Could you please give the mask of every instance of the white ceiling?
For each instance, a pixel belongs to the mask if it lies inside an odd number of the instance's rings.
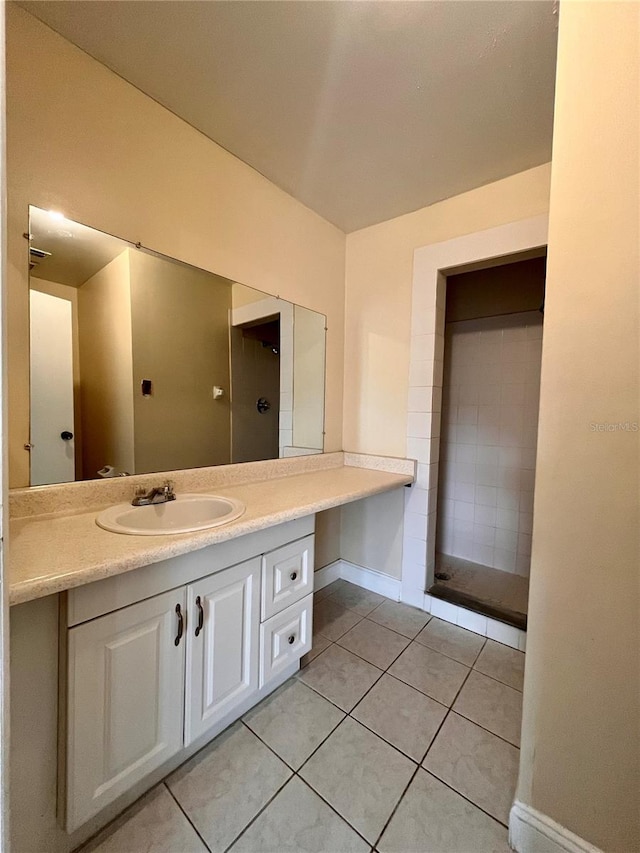
[[[37,278],[72,286],[79,287],[112,260],[131,245],[124,241],[89,227],[64,218],[60,213],[47,211],[31,206],[29,211],[30,221],[31,247],[49,252],[50,256],[39,260],[32,256],[32,262],[36,263],[30,274],[33,278]]]
[[[552,0],[430,0],[371,2],[367,0],[251,0],[228,2],[217,0],[132,0],[21,0],[20,5],[327,219],[347,232],[384,220],[550,160],[551,152],[557,16]]]

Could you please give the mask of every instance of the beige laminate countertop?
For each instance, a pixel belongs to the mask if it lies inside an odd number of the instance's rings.
[[[10,522],[9,565],[10,604],[15,605],[128,571],[353,501],[413,483],[413,476],[345,465],[324,470],[310,471],[277,478],[199,490],[241,499],[247,510],[238,520],[223,526],[187,534],[137,536],[112,533],[99,528],[95,522],[97,511],[38,515],[14,519]]]

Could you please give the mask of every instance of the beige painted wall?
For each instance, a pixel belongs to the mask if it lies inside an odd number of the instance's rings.
[[[640,4],[571,2],[561,4],[542,376],[521,763],[518,797],[601,849],[627,853],[640,849],[639,709],[640,685],[639,599],[639,432],[592,430],[591,424],[640,421],[638,325],[640,266],[639,262],[640,66],[639,54]]]
[[[137,251],[129,251],[130,260],[133,357],[132,393],[135,425],[135,455],[136,473],[182,469],[228,463],[231,458],[229,316],[231,305],[231,288],[226,280],[219,282],[209,273]],[[154,388],[150,397],[142,397],[140,387],[141,379],[151,379]],[[213,385],[224,388],[224,397],[213,400]]]
[[[389,221],[347,235],[346,274],[344,419],[343,448],[353,451],[404,456],[406,447],[407,406],[413,253],[416,248],[548,212],[550,164],[546,164]]]
[[[132,358],[132,323],[130,277],[130,250],[126,249],[81,286],[78,291],[79,349],[82,372],[80,389],[81,393],[82,433],[87,439],[83,444],[83,474],[88,479],[96,479],[98,470],[107,465],[113,466],[120,472],[136,473],[134,434],[134,404],[132,392],[133,363]]]
[[[344,318],[344,234],[251,169],[16,6],[7,5],[8,325],[11,485],[28,483],[28,457],[22,446],[28,439],[28,317],[26,240],[28,203],[47,209],[58,209],[77,221],[142,244],[163,253],[323,313],[328,317],[326,449],[332,451],[342,447],[342,405]]]
[[[341,544],[340,536],[341,532],[341,508],[339,507],[316,514],[315,564],[314,569],[318,570],[341,558],[340,548]]]
[[[342,506],[340,553],[342,559],[398,579],[401,577],[404,506],[404,487],[393,491],[350,503]]]

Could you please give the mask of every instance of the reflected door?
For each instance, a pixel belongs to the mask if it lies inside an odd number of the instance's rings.
[[[31,455],[31,485],[38,485],[73,481],[75,477],[75,459],[73,381],[72,308],[70,301],[31,289],[30,294],[31,376],[31,418],[30,427]]]

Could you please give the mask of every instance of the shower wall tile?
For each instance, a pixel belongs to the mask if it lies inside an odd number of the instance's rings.
[[[445,340],[444,386],[427,401],[420,388],[414,388],[410,398],[409,433],[420,439],[436,434],[430,420],[411,416],[415,412],[441,411],[441,417],[431,419],[440,425],[440,468],[438,480],[438,548],[447,553],[507,571],[528,574],[530,559],[542,337],[542,320],[538,312],[528,312],[518,315],[446,324],[443,337],[437,328],[435,337],[430,332],[412,339],[412,351],[419,363],[426,346],[436,346],[435,361],[428,366],[432,377],[441,367],[441,343]]]
[[[427,387],[417,387],[409,389],[408,404],[408,413],[425,413],[431,411],[431,388]]]

